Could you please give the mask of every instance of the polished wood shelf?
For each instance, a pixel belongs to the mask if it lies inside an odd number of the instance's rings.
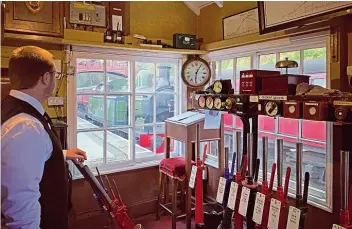
[[[16,40],[27,41],[41,43],[63,45],[72,45],[76,46],[97,48],[108,49],[122,50],[131,51],[141,51],[159,53],[179,54],[184,55],[201,55],[208,54],[208,51],[202,50],[177,49],[169,48],[161,48],[145,47],[134,45],[123,44],[105,43],[84,41],[70,40],[58,38],[42,36],[21,34],[5,33],[4,36],[4,44],[3,45],[9,42]]]

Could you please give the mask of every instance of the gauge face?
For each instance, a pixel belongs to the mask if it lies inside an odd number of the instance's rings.
[[[214,99],[214,107],[217,109],[221,109],[222,107],[222,100],[221,99],[217,97],[217,98]]]
[[[198,99],[198,105],[202,108],[204,108],[206,104],[205,101],[205,97],[204,96],[200,96]]]
[[[207,97],[206,102],[206,106],[208,109],[212,109],[213,107],[213,98],[211,97]]]
[[[341,108],[337,108],[335,111],[335,117],[339,120],[344,120],[347,116],[347,112],[349,112],[345,109],[340,107]]]
[[[310,109],[309,107],[309,114],[311,115],[315,115],[317,111],[315,107],[311,107]]]
[[[213,89],[215,93],[220,93],[222,90],[222,82],[220,81],[215,81],[214,84]]]
[[[227,100],[226,98],[225,105],[226,105],[226,109],[232,109],[232,108],[234,104],[235,103],[233,99],[229,98]]]
[[[265,108],[266,114],[270,116],[274,116],[278,114],[278,106],[276,102],[270,101],[267,104],[266,102]]]
[[[290,105],[288,111],[289,109],[289,113],[293,114],[294,113],[296,109],[294,105]]]

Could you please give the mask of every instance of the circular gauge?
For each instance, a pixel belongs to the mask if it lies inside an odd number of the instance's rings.
[[[222,102],[221,98],[217,97],[214,99],[214,107],[219,110],[222,109]]]
[[[294,113],[296,109],[294,105],[290,105],[288,109],[289,111],[289,113],[293,114]]]
[[[222,90],[222,82],[218,80],[219,81],[215,81],[214,84],[213,89],[215,93],[220,93]]]
[[[310,109],[309,107],[309,114],[311,115],[315,115],[317,111],[315,107],[311,107]]]
[[[212,109],[214,104],[213,103],[213,98],[211,97],[207,97],[206,100],[206,106],[208,109]]]
[[[336,109],[334,113],[335,113],[335,115],[336,119],[340,120],[344,120],[347,116],[348,112],[347,109],[340,107]]]
[[[278,114],[278,105],[277,103],[273,101],[270,101],[266,103],[265,107],[265,111],[268,116],[274,116]]]
[[[205,97],[204,96],[200,96],[198,99],[198,104],[201,108],[205,108],[206,102],[205,101]]]
[[[234,99],[230,98],[228,98],[227,100],[226,98],[225,105],[226,109],[230,110],[231,109],[233,108],[235,103]]]

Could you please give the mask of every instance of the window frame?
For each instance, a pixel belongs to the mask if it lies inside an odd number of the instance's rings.
[[[174,116],[183,112],[184,102],[180,95],[185,92],[180,79],[181,69],[183,61],[183,56],[176,54],[165,54],[144,52],[104,49],[92,48],[94,49],[88,49],[84,47],[73,46],[72,55],[68,57],[71,73],[73,68],[74,74],[69,75],[67,81],[67,121],[68,147],[71,148],[77,147],[77,134],[81,132],[87,132],[93,130],[104,131],[103,150],[103,163],[97,164],[92,164],[100,170],[101,174],[105,174],[123,171],[133,170],[153,166],[157,166],[164,157],[165,153],[156,154],[146,157],[140,158],[136,158],[135,149],[136,142],[135,135],[135,96],[139,94],[159,94],[154,89],[152,93],[135,93],[135,62],[155,63],[155,70],[158,63],[168,63],[175,64],[175,78],[174,80],[175,92],[166,94],[173,94],[175,98]],[[107,96],[122,95],[126,95],[130,96],[129,109],[129,125],[109,127],[105,123],[103,127],[81,130],[77,130],[77,109],[76,104],[77,100],[76,81],[76,76],[75,72],[76,66],[76,59],[104,59],[104,86],[106,89],[107,83],[106,60],[128,61],[129,75],[129,92],[118,92],[110,93],[106,91],[97,93],[86,93],[90,95],[104,95],[104,119],[107,120]],[[130,158],[128,160],[106,163],[106,159],[107,131],[114,129],[128,129],[133,132],[129,135],[129,154]],[[156,145],[156,126],[162,123],[156,121],[156,96],[154,96],[154,112],[153,123],[143,125],[153,126],[154,132],[153,144]],[[180,152],[180,144],[176,144],[175,149],[177,156]],[[82,178],[81,173],[73,178],[75,179]],[[73,164],[70,162],[70,169],[73,170]],[[153,77],[155,82],[156,75]],[[161,125],[165,126],[165,122]]]
[[[270,41],[246,45],[212,52],[209,54],[215,75],[212,77],[212,81],[220,78],[216,75],[221,72],[221,64],[222,60],[233,59],[233,73],[232,80],[236,83],[236,77],[237,58],[246,57],[251,56],[251,69],[259,69],[260,55],[272,54],[275,53],[277,61],[278,60],[280,53],[300,50],[299,74],[303,74],[304,68],[302,55],[305,49],[321,48],[326,47],[326,88],[330,88],[331,83],[330,78],[329,51],[330,53],[329,38],[329,31],[323,31],[318,33],[286,38],[278,39]],[[333,145],[332,136],[332,123],[326,122],[326,163],[325,161],[326,189],[325,194],[326,200],[322,201],[311,195],[308,200],[309,204],[329,212],[332,212],[332,174],[332,149]],[[276,140],[279,137],[283,136],[298,140],[298,142],[307,141],[307,139],[302,138],[302,120],[299,120],[299,132],[297,137],[279,133],[279,118],[275,118],[275,131],[273,132],[262,131],[258,130],[258,134],[261,133],[274,135],[275,147],[275,158],[277,157],[276,152],[277,147]],[[242,129],[236,126],[235,117],[234,115],[232,126],[225,125],[226,128],[232,128],[232,133],[227,135],[232,135],[232,144],[235,151],[236,147],[235,131],[242,131]],[[290,189],[288,196],[295,198],[295,194]],[[219,69],[216,69],[216,62],[219,61]],[[268,168],[268,178],[270,174],[271,168]],[[217,157],[217,155],[212,155],[213,157]],[[232,86],[236,88],[236,84]]]

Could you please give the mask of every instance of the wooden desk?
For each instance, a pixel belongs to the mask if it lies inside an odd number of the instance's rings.
[[[186,221],[187,229],[191,229],[191,219],[192,215],[191,204],[191,188],[188,187],[188,184],[191,172],[191,163],[193,155],[193,144],[195,144],[196,138],[196,125],[199,124],[200,126],[200,142],[218,140],[218,163],[220,171],[224,171],[224,165],[223,161],[224,153],[224,137],[223,116],[221,119],[221,125],[220,129],[204,129],[204,123],[205,119],[203,114],[203,117],[195,121],[188,123],[181,119],[180,122],[174,121],[166,120],[165,125],[166,147],[165,153],[166,158],[170,158],[170,144],[172,139],[179,141],[184,142],[186,147],[185,152],[185,158],[186,164],[185,168],[186,176],[186,182],[187,186],[186,191]],[[168,196],[168,190],[164,193]],[[196,155],[193,156],[196,158]]]

